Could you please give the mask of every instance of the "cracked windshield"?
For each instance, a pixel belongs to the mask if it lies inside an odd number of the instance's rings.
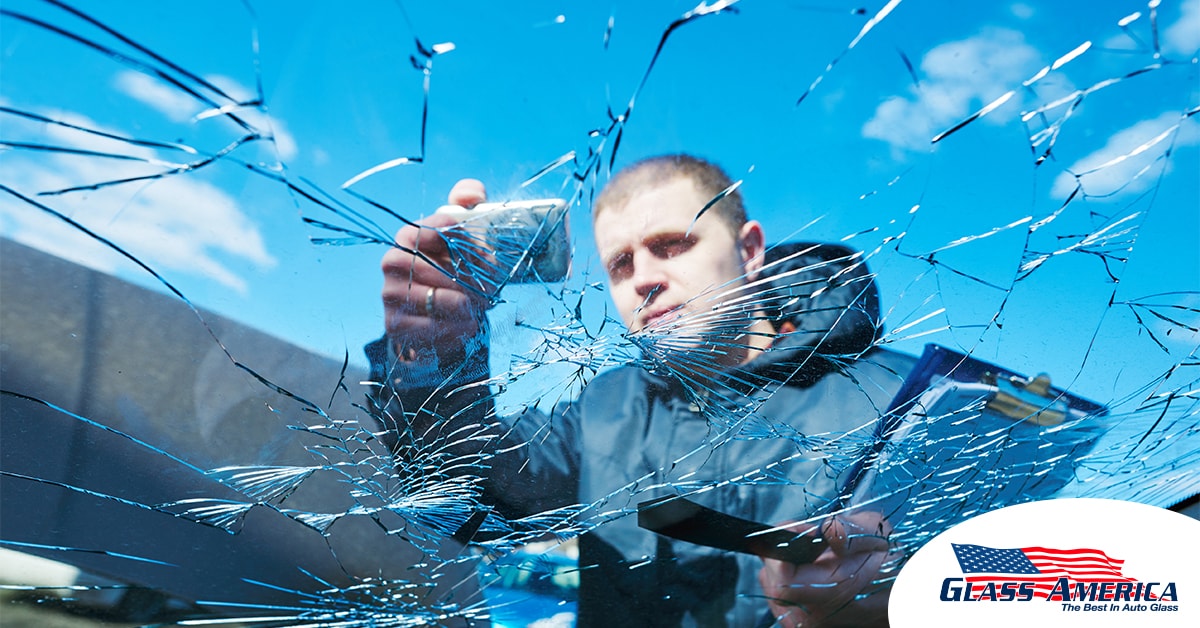
[[[953,3],[945,0],[569,2],[366,1],[354,3],[6,0],[0,8],[0,378],[0,616],[6,625],[474,626],[884,626],[890,587],[907,559],[932,537],[971,516],[1021,502],[1069,497],[1126,499],[1195,515],[1200,483],[1200,64],[1200,0]]]

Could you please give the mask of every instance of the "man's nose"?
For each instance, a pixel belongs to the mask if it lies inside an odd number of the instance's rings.
[[[660,292],[667,287],[667,277],[659,260],[651,255],[635,255],[635,271],[633,277],[633,283],[638,296],[648,301],[653,298],[654,294]]]

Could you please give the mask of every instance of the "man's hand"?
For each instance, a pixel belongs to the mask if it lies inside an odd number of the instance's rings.
[[[821,535],[829,546],[812,564],[799,565],[764,558],[759,580],[772,614],[785,628],[845,626],[887,626],[887,605],[891,584],[875,584],[886,561],[898,559],[898,553],[891,553],[888,539],[892,528],[880,513],[864,511],[831,518],[819,525],[800,525],[791,529],[800,534]],[[859,594],[869,594],[859,600]]]
[[[396,245],[384,255],[381,265],[384,278],[382,293],[386,332],[398,359],[409,361],[432,358],[447,360],[461,360],[467,342],[482,331],[487,300],[480,290],[472,290],[466,286],[482,287],[463,264],[462,250],[467,250],[468,243],[456,242],[461,248],[452,252],[450,235],[443,230],[455,224],[455,220],[443,215],[434,215],[400,229],[395,238]],[[456,183],[449,195],[449,203],[469,208],[486,200],[486,192],[482,181],[463,179]]]

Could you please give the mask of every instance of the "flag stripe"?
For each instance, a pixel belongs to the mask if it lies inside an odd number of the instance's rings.
[[[1027,547],[1020,549],[1041,573],[1069,577],[1075,579],[1093,579],[1107,577],[1124,579],[1121,569],[1124,561],[1111,558],[1101,550],[1086,548],[1063,550],[1040,547]]]

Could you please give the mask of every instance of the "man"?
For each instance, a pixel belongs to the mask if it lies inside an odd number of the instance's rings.
[[[596,200],[592,215],[596,242],[616,310],[653,368],[626,366],[596,376],[575,401],[560,405],[549,418],[530,412],[518,417],[494,417],[485,386],[472,385],[487,377],[486,298],[470,274],[439,270],[456,268],[449,237],[432,229],[453,224],[439,215],[401,230],[382,263],[387,336],[367,348],[383,393],[378,402],[396,438],[397,456],[451,440],[438,454],[484,464],[483,500],[511,518],[577,505],[594,528],[580,538],[579,626],[754,626],[768,612],[786,625],[868,625],[885,623],[886,588],[875,581],[888,552],[886,521],[871,515],[829,520],[821,529],[800,528],[795,531],[825,538],[830,547],[811,565],[790,565],[693,545],[640,529],[634,514],[638,503],[663,495],[684,494],[717,510],[764,523],[796,520],[832,510],[853,450],[851,432],[867,435],[912,365],[911,358],[872,347],[878,332],[878,295],[860,255],[836,245],[798,244],[767,249],[761,224],[747,219],[740,195],[719,167],[687,155],[646,159],[615,175]],[[449,203],[469,207],[486,199],[482,183],[464,179],[450,192]],[[857,594],[875,589],[884,593],[859,599]]]

